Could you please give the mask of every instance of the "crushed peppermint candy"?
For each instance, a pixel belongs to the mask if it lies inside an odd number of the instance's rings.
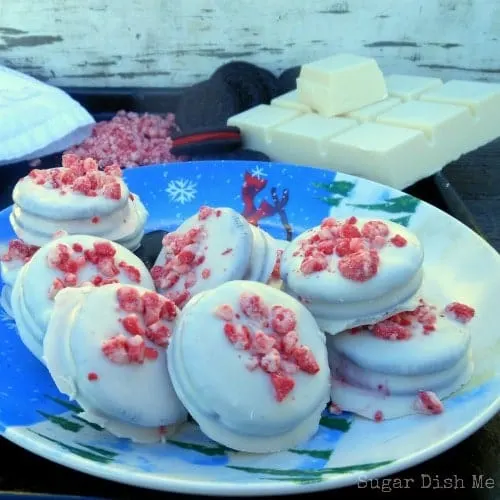
[[[416,399],[414,403],[414,407],[417,412],[425,414],[431,414],[435,415],[443,413],[444,409],[444,405],[439,398],[434,392],[430,391],[419,391]]]
[[[10,262],[19,261],[23,263],[28,262],[39,249],[40,247],[32,245],[26,244],[23,240],[19,239],[14,239],[9,241],[8,248],[6,252],[0,256],[0,261],[5,262]]]
[[[117,299],[120,315],[118,322],[121,326],[124,333],[117,334],[103,342],[101,349],[103,353],[112,363],[121,364],[141,364],[148,360],[153,361],[158,358],[160,352],[154,347],[150,347],[146,341],[160,348],[168,347],[173,329],[172,322],[177,318],[179,311],[175,304],[170,300],[155,292],[149,291],[143,291],[133,286],[122,286],[117,289]]]
[[[110,241],[94,242],[92,249],[84,249],[82,244],[76,242],[70,246],[64,243],[58,243],[49,250],[46,257],[49,268],[59,271],[62,275],[54,279],[49,290],[49,298],[53,300],[59,291],[67,287],[86,286],[94,286],[98,287],[119,282],[117,277],[121,270],[130,281],[140,284],[141,274],[139,269],[122,261],[117,263],[115,259],[116,249]],[[95,266],[98,272],[89,280],[80,283],[79,272],[90,265]]]
[[[422,333],[426,335],[436,331],[436,321],[437,323],[436,307],[428,304],[421,298],[418,306],[414,311],[402,312],[392,316],[387,319],[367,327],[370,332],[377,337],[386,340],[407,340],[413,336],[416,327],[421,329]],[[355,334],[359,331],[359,327],[351,330],[351,334]]]
[[[212,270],[206,266],[206,242],[207,234],[204,222],[211,217],[220,217],[222,213],[221,209],[216,209],[206,206],[202,206],[198,213],[199,226],[193,227],[184,233],[174,232],[166,234],[162,243],[165,253],[165,263],[161,265],[155,265],[151,270],[151,274],[157,288],[163,292],[166,297],[174,301],[179,307],[183,307],[191,296],[190,289],[195,286],[198,281],[198,273],[202,280],[208,280],[212,274]]]
[[[389,244],[399,248],[406,246],[407,242],[405,238],[398,234],[392,236],[388,225],[382,221],[367,221],[359,227],[359,222],[356,217],[351,217],[342,222],[330,217],[323,220],[320,226],[307,238],[301,241],[299,247],[294,256],[300,255],[302,259],[300,269],[303,274],[307,275],[324,271],[335,272],[331,265],[332,259],[336,259],[336,268],[345,279],[361,283],[372,279],[378,272],[380,264],[380,250]]]
[[[145,165],[167,163],[179,160],[171,153],[172,144],[171,133],[177,130],[174,114],[169,113],[164,117],[147,113],[142,115],[132,112],[119,111],[115,117],[108,121],[101,121],[94,126],[91,135],[80,144],[73,147],[66,151],[66,154],[73,154],[80,158],[92,157],[96,160],[100,168],[115,164],[121,167],[128,168]]]
[[[62,167],[47,169],[34,169],[30,171],[27,177],[36,184],[51,190],[58,190],[61,195],[65,195],[69,193],[78,194],[88,197],[96,197],[100,196],[112,200],[121,200],[122,196],[122,192],[121,169],[115,164],[107,166],[103,171],[99,171],[97,162],[92,158],[87,158],[81,159],[74,155],[68,154],[62,156]],[[93,223],[98,223],[100,219],[95,217],[91,219]]]
[[[450,318],[459,322],[465,324],[472,320],[475,315],[475,309],[465,304],[457,302],[452,302],[446,306],[444,311],[446,315]]]
[[[281,261],[283,253],[283,249],[279,249],[276,253],[276,258],[271,275],[270,280],[268,281],[279,280],[281,277]]]
[[[297,329],[297,318],[294,311],[281,305],[268,306],[261,296],[245,292],[239,296],[239,310],[235,311],[229,304],[223,304],[216,308],[213,314],[224,322],[222,330],[227,339],[236,350],[248,352],[248,357],[244,364],[251,372],[259,368],[269,375],[274,391],[276,400],[281,403],[295,387],[295,381],[293,375],[299,371],[312,375],[318,373],[320,368],[314,355],[308,346],[300,344]]]

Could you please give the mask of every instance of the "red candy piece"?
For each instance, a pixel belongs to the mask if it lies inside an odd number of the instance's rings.
[[[163,304],[160,313],[160,318],[164,320],[171,321],[172,321],[176,318],[178,314],[178,310],[174,302],[170,300],[166,299]]]
[[[292,353],[296,361],[299,368],[303,371],[310,374],[314,374],[319,372],[320,368],[313,354],[309,348],[305,346],[301,346],[295,348]]]
[[[202,206],[199,211],[198,218],[200,220],[205,220],[209,218],[214,212],[214,210],[210,207],[206,206]]]
[[[103,191],[104,197],[109,199],[116,200],[120,200],[122,195],[121,191],[121,187],[119,183],[115,182],[110,184],[105,185]]]
[[[290,309],[280,306],[273,306],[271,310],[271,326],[274,331],[279,334],[285,334],[294,330],[296,326],[297,322],[295,312]]]
[[[389,227],[384,222],[380,221],[369,221],[364,224],[362,228],[361,233],[363,237],[369,240],[374,240],[378,237],[388,238],[389,234]]]
[[[376,422],[380,422],[384,419],[383,412],[381,410],[377,410],[374,415],[374,419]]]
[[[144,307],[141,296],[138,290],[132,287],[123,286],[117,289],[117,297],[120,309],[126,312],[131,312],[142,313]]]
[[[251,335],[249,329],[243,325],[238,327],[231,323],[226,323],[224,326],[224,332],[229,341],[233,344],[236,349],[241,350],[247,350],[251,347],[252,343]]]
[[[249,318],[259,320],[267,318],[269,314],[269,309],[262,300],[260,296],[251,294],[244,292],[240,297],[240,306],[243,313]]]
[[[101,257],[97,263],[97,267],[100,272],[104,277],[111,278],[118,275],[120,272],[119,268],[116,265],[113,257]]]
[[[112,244],[108,242],[95,242],[93,245],[95,251],[98,256],[103,257],[112,257],[116,254],[116,250]]]
[[[344,278],[358,282],[364,282],[374,277],[377,273],[380,260],[378,253],[374,249],[370,250],[361,250],[343,257],[339,259],[337,267]]]
[[[405,247],[407,244],[407,240],[403,237],[400,235],[396,235],[390,240],[393,245],[399,248]]]
[[[260,365],[265,372],[270,373],[276,373],[280,369],[281,361],[281,357],[279,351],[273,348],[261,358]]]
[[[426,414],[434,414],[434,415],[443,413],[444,407],[441,401],[435,393],[430,391],[419,391],[415,405],[415,409],[420,412]]]
[[[301,272],[306,275],[325,270],[328,266],[328,260],[324,256],[320,254],[321,255],[306,257],[302,262],[300,268]]]
[[[452,302],[445,307],[445,312],[448,316],[457,321],[461,323],[465,324],[472,320],[475,315],[475,309],[469,306],[462,303],[456,302]]]
[[[377,337],[388,340],[405,340],[409,339],[412,335],[411,329],[400,325],[390,320],[386,320],[373,325],[371,328],[372,333]]]
[[[271,382],[273,386],[275,391],[275,395],[278,402],[282,402],[288,395],[292,391],[295,386],[295,382],[293,378],[287,375],[278,373],[271,373]]]
[[[160,320],[162,309],[165,299],[158,294],[154,292],[147,292],[143,294],[142,298],[144,310],[144,319],[145,323],[148,327],[153,324]]]
[[[140,335],[142,336],[146,333],[139,319],[139,317],[135,314],[131,314],[122,319],[123,326],[128,333],[132,335]]]
[[[23,241],[19,239],[15,239],[8,242],[8,249],[6,253],[0,256],[0,260],[6,262],[17,260],[25,263],[29,261],[39,248],[39,247],[27,244]]]
[[[145,332],[145,336],[152,342],[160,347],[167,347],[171,336],[171,331],[168,327],[162,320],[149,326]]]
[[[118,263],[118,267],[123,271],[130,281],[137,283],[141,283],[141,275],[139,269],[134,266],[128,264],[124,261],[122,261]]]
[[[276,344],[276,340],[272,337],[268,335],[261,331],[256,331],[254,337],[253,344],[253,348],[257,354],[266,354],[270,352]]]
[[[223,320],[228,322],[232,320],[234,315],[234,312],[231,306],[227,304],[223,304],[217,308],[215,312],[216,316]]]

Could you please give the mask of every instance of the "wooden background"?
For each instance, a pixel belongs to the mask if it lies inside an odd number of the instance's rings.
[[[383,71],[438,76],[444,79],[457,78],[500,81],[500,2],[496,0],[308,0],[26,0],[0,0],[0,62],[57,85],[68,86],[182,86],[206,78],[217,67],[230,60],[241,59],[257,63],[275,72],[341,51],[376,57]]]

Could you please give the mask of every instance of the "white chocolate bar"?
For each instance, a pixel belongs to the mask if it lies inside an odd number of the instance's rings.
[[[369,105],[342,115],[343,116],[354,119],[361,123],[374,120],[381,114],[396,106],[397,104],[401,104],[401,100],[397,98],[388,98],[373,104]]]
[[[327,146],[327,154],[332,170],[336,166],[339,171],[355,175],[398,188],[402,188],[414,183],[416,178],[415,172],[421,178],[430,175],[440,168],[441,164],[436,148],[433,148],[423,132],[415,129],[405,128],[376,123],[365,123],[330,140]]]
[[[316,114],[306,114],[295,118],[276,127],[272,131],[272,147],[274,152],[286,162],[297,163],[306,165],[310,163],[314,166],[328,166],[328,161],[326,145],[329,139],[358,125],[355,120],[346,118],[326,118]]]
[[[401,189],[437,172],[452,161],[500,136],[500,84],[466,81],[451,81],[443,84],[439,79],[399,75],[387,78],[390,93],[398,92],[398,97],[389,97],[375,104],[368,105],[333,118],[325,118],[314,112],[305,113],[299,110],[275,105],[258,107],[231,118],[228,123],[240,127],[245,146],[260,150],[273,160],[326,168],[362,177]]]
[[[382,100],[387,97],[387,90],[383,75],[374,59],[347,54],[341,54],[319,60],[302,66],[300,74],[297,80],[297,88],[299,100],[324,117],[330,117],[351,111]]]
[[[309,106],[299,101],[297,89],[289,92],[275,98],[271,100],[271,105],[285,108],[294,109],[306,113],[312,112]]]
[[[500,84],[466,81],[452,80],[437,88],[425,93],[421,97],[421,101],[428,101],[444,103],[467,107],[474,120],[474,124],[468,132],[467,149],[472,150],[490,141],[499,134],[500,124]]]
[[[413,100],[403,103],[382,114],[375,119],[379,123],[406,128],[410,128],[422,131],[431,143],[436,146],[436,152],[442,165],[446,164],[457,159],[464,151],[464,146],[468,141],[468,135],[474,124],[474,120],[467,107],[441,103],[420,101]]]
[[[438,78],[406,75],[394,74],[385,77],[389,97],[397,97],[403,101],[407,101],[418,98],[423,93],[441,85],[442,85],[442,81]]]
[[[300,115],[301,111],[262,104],[229,118],[227,124],[230,126],[235,126],[244,132],[242,139],[245,148],[257,150],[262,152],[266,151],[271,140],[270,131],[275,127]]]

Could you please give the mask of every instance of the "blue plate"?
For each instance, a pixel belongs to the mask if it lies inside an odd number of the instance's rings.
[[[461,391],[445,401],[445,413],[432,417],[419,415],[376,423],[344,413],[337,416],[324,413],[318,433],[310,441],[285,452],[261,456],[229,451],[204,437],[194,423],[186,424],[180,433],[165,444],[139,445],[111,436],[97,426],[88,424],[79,417],[80,409],[57,391],[45,368],[29,354],[18,338],[14,322],[2,311],[0,319],[0,431],[4,437],[31,451],[56,462],[93,475],[148,488],[198,494],[229,495],[256,495],[304,492],[339,487],[394,473],[428,459],[458,443],[488,421],[500,409],[500,331],[497,327],[497,298],[500,294],[500,260],[498,254],[473,232],[447,214],[402,192],[371,182],[335,172],[283,164],[229,162],[192,162],[134,169],[124,172],[130,189],[141,197],[150,212],[146,230],[174,229],[203,204],[233,207],[278,238],[292,238],[330,214],[339,217],[354,215],[389,219],[407,226],[418,234],[424,245],[427,266],[453,294],[453,298],[473,305],[478,313],[471,324],[476,368],[473,378]],[[5,243],[14,235],[8,221],[8,209],[0,213],[0,242]]]

